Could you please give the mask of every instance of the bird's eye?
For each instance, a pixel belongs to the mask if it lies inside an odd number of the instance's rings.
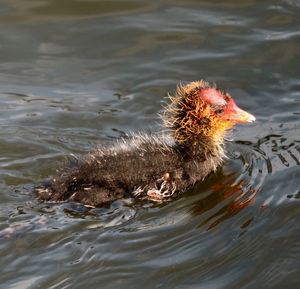
[[[221,108],[214,111],[216,112],[214,113],[218,114],[222,114],[224,111],[225,110]]]
[[[226,94],[225,97],[225,101],[228,103],[230,101],[231,97],[229,94]]]

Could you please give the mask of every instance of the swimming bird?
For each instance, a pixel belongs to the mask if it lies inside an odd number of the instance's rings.
[[[88,207],[98,207],[109,204],[119,198],[133,198],[150,200],[158,202],[168,201],[173,198],[180,195],[196,183],[201,181],[220,166],[226,156],[224,144],[229,131],[238,123],[247,123],[255,121],[255,117],[237,106],[230,94],[203,80],[192,82],[186,85],[179,85],[174,95],[169,97],[169,101],[162,114],[162,130],[157,133],[148,134],[138,133],[127,139],[121,139],[112,146],[95,149],[79,160],[75,165],[71,165],[61,171],[55,176],[37,186],[34,190],[40,200],[48,202],[62,202],[69,201],[78,202]]]

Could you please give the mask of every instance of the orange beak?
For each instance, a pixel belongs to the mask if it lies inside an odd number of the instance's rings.
[[[233,100],[231,100],[231,103],[230,103],[225,115],[226,115],[227,120],[228,120],[235,123],[250,123],[255,121],[256,119],[253,115],[241,109],[237,106]]]
[[[250,123],[255,121],[256,119],[253,115],[243,110],[238,107],[229,115],[229,120],[238,123]]]

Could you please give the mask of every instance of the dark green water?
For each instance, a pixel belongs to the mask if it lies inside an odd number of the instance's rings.
[[[218,288],[299,288],[300,227],[299,222],[300,202],[300,2],[295,0],[269,1],[249,0],[191,1],[82,1],[47,0],[7,1],[0,2],[0,288],[196,288],[211,289]],[[203,78],[215,82],[230,92],[240,106],[257,116],[257,121],[250,125],[237,127],[233,132],[234,141],[228,145],[229,159],[219,171],[191,190],[182,198],[166,205],[141,204],[119,201],[106,208],[87,211],[75,204],[49,205],[37,202],[31,191],[34,184],[54,173],[71,153],[81,155],[101,143],[110,142],[128,132],[157,127],[157,113],[161,111],[164,96],[181,81],[186,82]]]

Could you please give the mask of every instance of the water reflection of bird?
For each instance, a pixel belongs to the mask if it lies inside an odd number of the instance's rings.
[[[215,208],[216,209],[210,212],[214,212],[208,214],[199,226],[204,226],[208,229],[211,229],[224,221],[240,212],[241,210],[250,205],[255,201],[258,191],[253,188],[245,178],[237,182],[236,181],[237,176],[233,173],[224,173],[220,170],[216,175],[207,182],[205,182],[194,187],[193,192],[202,191],[211,192],[200,200],[195,203],[192,211],[194,215],[201,215]],[[251,222],[253,218],[248,218],[240,227],[247,227]]]
[[[57,202],[69,200],[82,203],[87,206],[101,206],[122,197],[132,197],[157,201],[164,201],[178,195],[197,182],[202,180],[220,165],[225,156],[223,145],[228,131],[236,124],[255,121],[255,117],[239,108],[229,94],[202,80],[178,87],[175,96],[170,96],[170,102],[162,115],[165,131],[161,133],[148,135],[138,134],[133,136],[129,139],[120,141],[113,146],[96,150],[90,153],[75,165],[65,169],[59,174],[43,184],[36,187],[35,192],[40,200]]]

